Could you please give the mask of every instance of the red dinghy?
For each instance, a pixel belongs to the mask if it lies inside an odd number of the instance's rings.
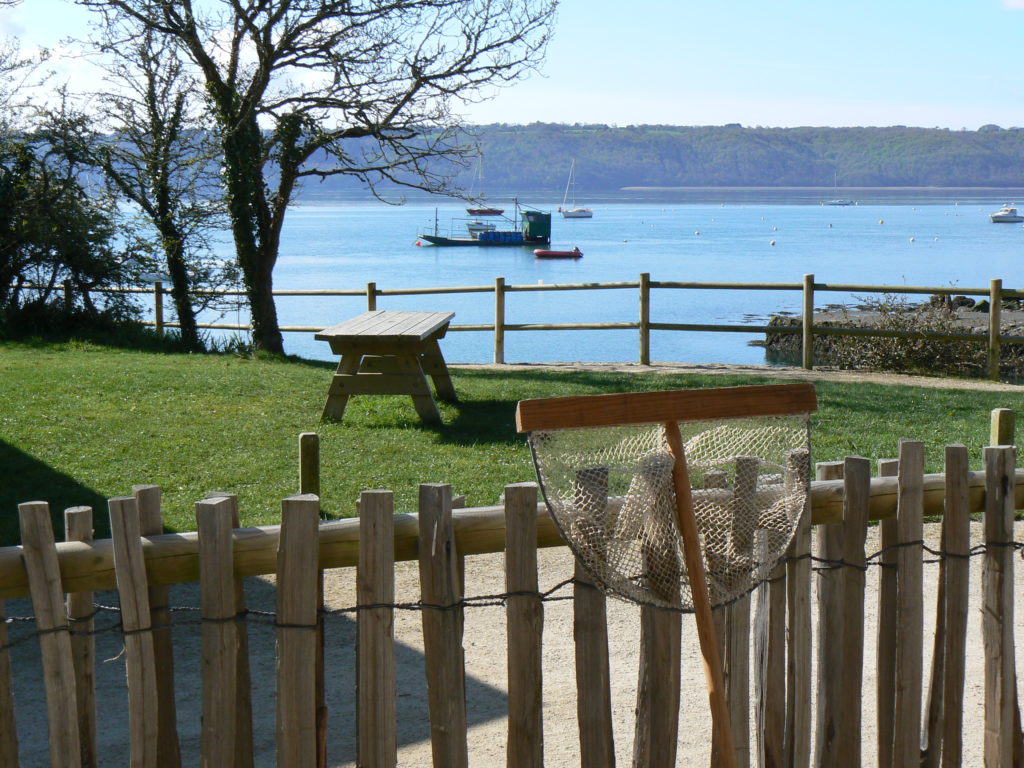
[[[584,255],[577,246],[571,250],[559,250],[535,249],[533,252],[536,258],[565,258],[576,259],[580,258]]]

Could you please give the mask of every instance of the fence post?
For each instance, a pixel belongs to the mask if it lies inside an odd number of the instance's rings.
[[[457,572],[457,556],[451,512],[451,487],[443,484],[421,484],[419,491],[419,564],[422,602],[436,609],[421,612],[433,763],[448,768],[465,768],[469,765],[464,670],[462,589]]]
[[[72,311],[74,303],[71,280],[63,280],[63,291],[64,295],[65,311],[70,313]]]
[[[392,491],[362,491],[360,498],[359,557],[357,585],[357,602],[363,608],[357,616],[357,745],[358,765],[370,768],[393,768],[397,763],[396,677],[394,639],[394,610],[390,605],[395,598],[394,539],[394,505]]]
[[[170,591],[167,585],[149,586],[150,618],[151,626],[156,627],[152,632],[156,670],[158,733],[158,768],[180,768],[181,764],[174,686],[173,641],[171,628]],[[160,486],[150,485],[134,485],[131,490],[139,512],[140,532],[143,536],[158,535],[163,533],[161,502],[162,496]],[[92,602],[90,594],[87,606],[91,609]]]
[[[74,669],[69,628],[49,507],[46,502],[29,502],[18,505],[24,564],[38,632],[48,721],[51,764],[78,768],[81,758]]]
[[[71,644],[74,661],[81,761],[83,768],[97,766],[97,746],[95,679],[95,649],[93,592],[76,592],[67,594],[66,605],[69,619],[79,632],[71,636]],[[76,541],[91,542],[93,538],[93,509],[88,506],[66,508],[65,513],[65,541]],[[3,762],[6,756],[0,749],[0,765],[17,765],[17,756],[9,762]],[[6,638],[0,638],[5,644]]]
[[[8,634],[4,602],[0,600],[0,650],[0,676],[0,764],[7,766],[15,766],[19,765],[18,744],[13,695],[13,684],[11,658],[8,648]]]
[[[990,380],[998,381],[1000,376],[1001,344],[1000,340],[1001,318],[1002,279],[993,279],[990,284],[989,311],[988,365],[988,376]]]
[[[163,298],[163,289],[162,282],[158,281],[154,283],[154,320],[156,333],[158,337],[162,337],[164,333]]]
[[[945,603],[946,635],[944,639],[943,720],[939,727],[942,735],[936,733],[936,742],[941,745],[942,758],[945,765],[960,765],[962,761],[963,708],[970,571],[968,558],[970,547],[970,527],[968,481],[969,462],[967,448],[962,445],[951,445],[946,447],[945,459],[946,493],[943,522],[944,548],[949,558],[945,563]],[[929,753],[932,746],[930,738]]]
[[[640,365],[650,365],[650,273],[641,273],[639,284],[639,340],[640,346],[639,361]]]
[[[992,410],[991,415],[990,436],[989,445],[995,446],[1004,445],[1015,445],[1015,413],[1012,409],[1006,408],[997,408]]]
[[[317,594],[319,501],[314,495],[296,495],[283,501],[277,565],[277,636],[278,650],[277,673],[277,766],[313,766],[317,764],[316,668],[310,662],[316,658],[317,631],[320,619],[317,614]]]
[[[367,306],[367,311],[375,311],[377,307],[376,299],[377,295],[376,282],[368,282],[366,290]]]
[[[158,752],[158,707],[156,689],[156,666],[147,578],[141,538],[141,525],[135,497],[121,497],[108,500],[115,575],[120,604],[128,694],[129,753],[131,765],[156,765]]]
[[[508,681],[508,729],[507,752],[509,766],[543,768],[542,677],[542,652],[543,606],[538,590],[536,519],[538,489],[535,483],[520,483],[505,487],[506,544],[506,591],[510,596],[507,603]]]
[[[813,323],[814,301],[814,274],[805,274],[803,280],[803,305],[802,328],[802,367],[808,370],[813,369]]]
[[[897,586],[894,730],[892,765],[902,767],[920,764],[922,708],[923,642],[923,565],[922,561],[924,445],[921,441],[901,440],[899,448],[897,530],[899,549],[897,553]]]
[[[1009,545],[1013,540],[1014,494],[1006,492],[1013,487],[1015,450],[1012,446],[990,446],[983,449],[986,480],[986,496],[984,516],[985,553],[982,577],[983,602],[982,609],[982,623],[985,667],[984,748],[985,766],[1011,766],[1015,739],[1014,716],[1015,670],[1013,628],[1013,551]]]
[[[505,363],[504,352],[505,296],[505,281],[504,277],[497,277],[495,280],[495,308],[494,331],[494,357],[493,361],[496,365]]]
[[[879,768],[892,768],[893,760],[895,705],[895,675],[897,588],[896,562],[898,537],[897,520],[895,515],[879,521],[881,553],[879,575],[876,656],[876,704],[878,763]],[[898,476],[899,459],[878,459],[877,466],[879,477]]]
[[[314,432],[304,432],[299,434],[299,493],[320,495],[320,456],[319,435]]]
[[[811,760],[812,638],[811,589],[811,517],[810,498],[808,494],[794,537],[787,554],[787,644],[786,747],[785,766],[808,766]],[[806,486],[810,476],[810,460],[808,451],[793,451],[786,462],[786,482]]]
[[[202,689],[202,725],[200,739],[202,765],[233,765],[236,747],[237,709],[237,645],[236,602],[233,570],[232,501],[224,496],[196,502],[195,507],[199,553],[200,593],[201,614],[203,621],[201,635],[201,654],[203,670]]]

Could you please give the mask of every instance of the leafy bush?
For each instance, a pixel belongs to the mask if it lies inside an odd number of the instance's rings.
[[[985,377],[988,369],[987,344],[983,341],[964,341],[905,337],[826,336],[822,361],[843,368],[861,368],[933,375],[972,377]],[[880,299],[863,299],[857,315],[844,310],[843,326],[868,326],[879,330],[943,334],[961,334],[971,332],[946,303],[935,301],[911,305],[903,296],[886,295]],[[1019,372],[1023,361],[1017,346],[1003,346],[1003,365],[1005,370]]]

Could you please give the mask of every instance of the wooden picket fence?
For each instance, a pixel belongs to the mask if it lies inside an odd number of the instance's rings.
[[[19,505],[23,546],[0,549],[0,600],[30,595],[43,670],[52,766],[98,766],[93,591],[116,588],[120,597],[132,766],[250,766],[270,759],[254,753],[250,666],[243,577],[276,574],[276,765],[303,767],[327,766],[326,728],[355,728],[360,767],[396,766],[395,559],[419,561],[422,626],[433,766],[452,768],[470,765],[462,637],[470,609],[464,599],[463,557],[504,550],[508,680],[507,766],[543,766],[541,657],[545,598],[538,590],[537,547],[562,545],[532,482],[507,486],[502,507],[456,509],[448,484],[420,485],[418,515],[395,515],[390,491],[364,491],[358,518],[321,523],[318,496],[305,493],[283,500],[281,526],[239,529],[236,497],[219,494],[196,503],[197,531],[161,535],[159,488],[136,485],[131,496],[109,500],[112,539],[91,541],[91,509],[66,511],[66,541],[55,544],[49,507],[40,501]],[[716,610],[738,766],[756,765],[755,750],[767,766],[860,766],[866,764],[861,723],[862,697],[876,695],[879,766],[961,766],[967,614],[971,590],[983,613],[984,661],[984,684],[984,762],[988,768],[1020,765],[1022,746],[1013,631],[1013,510],[1024,507],[1024,472],[1016,470],[1012,444],[985,448],[983,470],[971,472],[964,446],[947,446],[943,474],[924,474],[924,444],[903,440],[898,459],[881,462],[875,478],[865,457],[819,465],[802,523],[787,558],[767,582],[767,642],[756,650],[767,674],[751,702],[751,600],[748,596]],[[648,607],[642,609],[633,766],[676,766],[680,699],[680,614]],[[577,565],[573,601],[580,764],[586,768],[615,766],[605,598]],[[322,569],[357,567],[357,715],[355,724],[328,721],[323,692]],[[182,755],[178,740],[168,584],[200,583],[202,697],[200,756]],[[880,528],[876,691],[864,690],[865,593],[868,526],[877,520]],[[0,621],[0,766],[20,766],[8,628]],[[923,518],[942,516],[939,580],[924,593]],[[970,515],[983,513],[984,544],[971,548]],[[984,559],[983,581],[972,588],[968,568],[972,555]],[[924,603],[934,596],[938,609],[934,632],[924,627]],[[829,640],[812,652],[812,623],[827,627]],[[931,670],[924,671],[924,643],[934,635]],[[1006,428],[996,426],[999,442],[1009,442]],[[762,716],[750,724],[751,703]],[[815,608],[812,573],[818,570]]]

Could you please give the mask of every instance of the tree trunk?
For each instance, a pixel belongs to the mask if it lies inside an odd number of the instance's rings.
[[[188,349],[196,350],[201,346],[197,327],[195,311],[190,298],[190,288],[182,236],[170,222],[165,222],[161,228],[162,243],[171,282],[171,294],[178,320],[180,337]]]
[[[227,199],[239,267],[242,271],[251,315],[253,344],[256,349],[284,355],[283,343],[272,293],[272,275],[277,256],[279,240],[276,236],[265,195],[266,185],[263,175],[261,134],[255,118],[250,118],[224,137],[223,144],[226,175]]]
[[[257,268],[257,279],[251,283],[247,277],[246,285],[252,320],[252,335],[255,348],[280,355],[284,355],[283,338],[279,328],[275,301],[273,295],[273,270],[276,260],[277,248],[275,243],[272,254],[262,255]]]

